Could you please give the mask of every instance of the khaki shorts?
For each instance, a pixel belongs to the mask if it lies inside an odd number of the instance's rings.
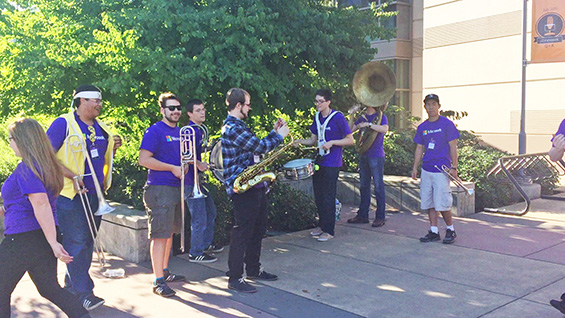
[[[146,185],[144,189],[143,198],[147,214],[149,218],[148,235],[149,239],[163,239],[170,238],[173,233],[180,233],[181,227],[181,214],[180,210],[181,206],[181,202],[180,187],[153,185]]]
[[[421,201],[421,210],[424,211],[433,208],[437,211],[450,211],[452,206],[453,201],[449,178],[442,173],[432,173],[421,169],[421,176],[420,193]]]

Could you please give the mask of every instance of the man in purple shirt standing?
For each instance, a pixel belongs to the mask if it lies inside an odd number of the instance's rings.
[[[453,199],[451,194],[449,178],[441,172],[442,166],[450,167],[450,173],[454,178],[458,178],[457,171],[458,158],[457,147],[457,139],[461,136],[452,121],[439,114],[440,103],[437,94],[429,94],[424,98],[425,109],[428,115],[428,119],[418,126],[416,134],[413,140],[417,145],[415,153],[412,174],[413,179],[417,178],[419,164],[423,156],[420,191],[422,211],[427,210],[431,227],[428,234],[420,239],[421,242],[428,242],[440,240],[438,225],[438,211],[441,213],[447,226],[446,234],[443,243],[452,244],[457,236],[453,225],[451,209]]]
[[[204,122],[206,118],[206,109],[203,102],[198,99],[192,99],[187,104],[185,108],[190,120],[189,125],[193,127],[195,135],[196,164],[190,164],[185,180],[185,200],[190,212],[191,220],[191,234],[190,241],[189,262],[204,263],[214,262],[218,259],[212,254],[221,252],[224,248],[220,246],[216,246],[212,244],[215,226],[216,208],[213,199],[204,185],[199,172],[208,170],[208,165],[201,161],[201,156],[203,141]],[[194,197],[195,189],[195,178],[198,186],[196,189],[200,189],[204,195],[203,197]],[[195,176],[195,166],[198,170]]]
[[[349,223],[369,223],[369,213],[371,197],[371,178],[375,187],[375,194],[377,201],[377,207],[374,221],[371,227],[380,227],[385,225],[385,218],[386,198],[384,180],[384,168],[385,154],[383,146],[384,140],[384,136],[388,130],[388,120],[385,114],[374,107],[367,107],[366,112],[354,122],[349,123],[352,131],[361,130],[360,134],[377,134],[374,140],[368,149],[363,153],[359,153],[360,196],[361,198],[358,211],[356,216],[346,221]],[[389,105],[384,105],[383,109]]]
[[[337,181],[342,163],[343,147],[353,145],[354,141],[351,130],[343,114],[330,108],[332,93],[326,89],[321,89],[316,92],[315,100],[317,111],[315,118],[310,128],[311,136],[309,139],[296,140],[294,144],[301,144],[310,146],[318,145],[318,155],[316,163],[320,168],[313,174],[313,187],[316,205],[319,217],[319,227],[311,232],[312,236],[317,237],[318,241],[323,242],[333,238],[335,226],[335,205]]]
[[[171,273],[168,269],[169,256],[172,246],[172,233],[180,233],[181,205],[180,181],[181,177],[180,139],[180,129],[177,125],[182,113],[182,108],[179,97],[171,93],[164,93],[159,96],[160,111],[162,115],[162,120],[154,124],[146,130],[141,143],[139,157],[139,164],[149,169],[143,196],[144,202],[149,219],[149,232],[151,261],[155,277],[153,284],[153,293],[165,297],[171,297],[175,295],[175,291],[168,286],[167,282],[183,281],[186,277]]]
[[[565,151],[565,120],[563,120],[560,125],[555,135],[552,140],[552,146],[549,152],[550,159],[555,162],[562,159]],[[561,295],[561,300],[551,300],[550,303],[551,305],[565,315],[565,293]]]

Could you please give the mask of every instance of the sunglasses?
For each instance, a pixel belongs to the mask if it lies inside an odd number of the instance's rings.
[[[182,111],[182,106],[178,105],[180,106],[166,106],[162,108],[166,108],[170,111],[174,111],[176,110],[178,111]]]

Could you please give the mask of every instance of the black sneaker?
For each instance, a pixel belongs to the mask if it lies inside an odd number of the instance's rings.
[[[228,288],[231,289],[244,293],[254,293],[258,290],[256,288],[249,284],[243,279],[245,278],[240,278],[237,280],[228,282]]]
[[[455,231],[448,229],[447,228],[445,237],[443,241],[444,244],[450,244],[454,243],[457,236]]]
[[[357,216],[354,217],[347,220],[347,223],[354,224],[364,224],[369,223],[369,219],[368,218],[364,218],[357,215]]]
[[[267,272],[261,269],[257,275],[247,275],[247,278],[255,280],[274,281],[278,279],[278,276]]]
[[[565,314],[565,301],[562,300],[561,302],[556,300],[551,300],[550,303],[551,305],[562,313]]]
[[[433,233],[432,231],[428,231],[428,234],[425,236],[420,238],[420,242],[427,242],[438,241],[441,239],[439,233]]]
[[[174,282],[185,281],[185,276],[181,275],[173,274],[167,270],[165,271],[164,272],[164,278],[165,282]]]
[[[153,293],[163,297],[171,297],[175,295],[177,293],[169,287],[165,282],[159,283],[155,283],[154,281],[153,286]]]
[[[223,246],[211,245],[203,251],[205,252],[203,253],[219,253],[223,251],[224,249],[224,247]]]
[[[200,263],[209,263],[217,261],[217,259],[215,256],[208,254],[204,253],[204,254],[196,256],[192,255],[189,254],[189,262]]]
[[[88,311],[90,311],[104,304],[105,300],[92,294],[90,294],[82,300],[82,304],[84,308]]]

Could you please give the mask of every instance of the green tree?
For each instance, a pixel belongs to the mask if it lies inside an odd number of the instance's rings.
[[[306,0],[205,0],[199,1],[163,0],[82,0],[74,1],[52,0],[27,0],[2,3],[0,21],[0,80],[1,114],[26,113],[45,113],[58,114],[67,110],[72,89],[80,83],[92,82],[104,89],[105,100],[111,103],[107,113],[127,126],[129,118],[136,117],[146,123],[156,120],[155,99],[160,92],[170,90],[184,98],[197,97],[207,101],[212,111],[210,119],[217,127],[225,115],[222,96],[230,87],[239,86],[248,89],[254,98],[254,111],[263,114],[277,108],[286,113],[310,107],[313,90],[322,86],[334,89],[343,101],[352,99],[349,83],[357,67],[371,59],[376,50],[370,48],[367,38],[390,38],[394,31],[383,28],[379,20],[392,16],[381,9],[363,10],[325,5],[324,1]]]

